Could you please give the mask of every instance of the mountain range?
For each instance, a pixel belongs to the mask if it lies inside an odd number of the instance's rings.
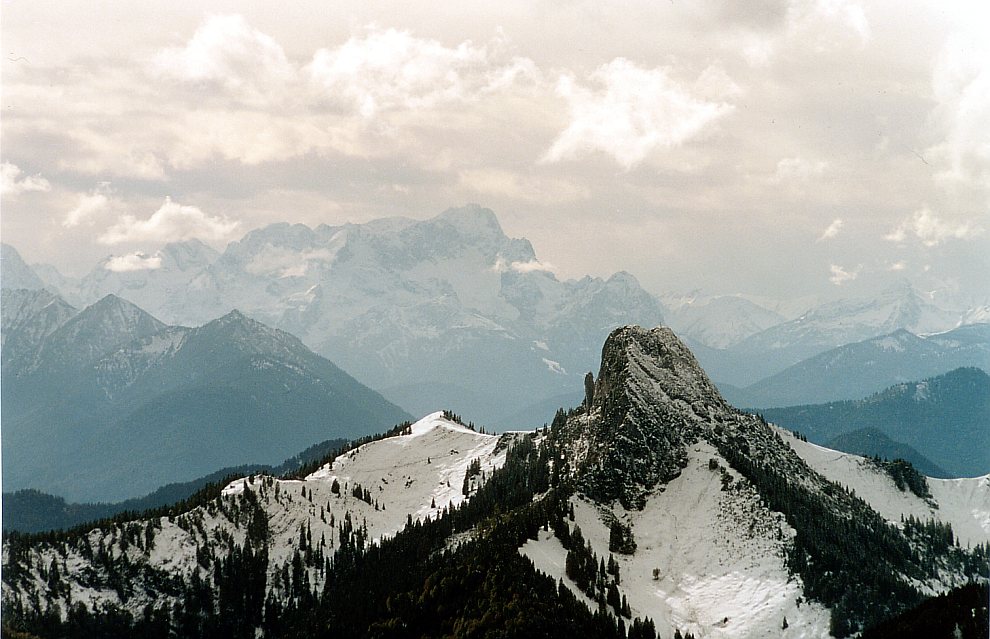
[[[119,500],[143,494],[168,482],[190,480],[225,466],[249,463],[274,463],[313,443],[331,438],[355,438],[408,419],[408,415],[285,332],[268,327],[235,311],[195,328],[166,325],[136,306],[112,294],[78,312],[47,291],[4,290],[2,394],[4,491],[35,488],[73,500]]]
[[[836,442],[835,438],[865,429],[877,430],[893,441],[912,447],[953,476],[968,477],[983,475],[990,471],[990,376],[984,370],[973,368],[960,368],[945,374],[920,381],[898,384],[864,399],[823,404],[764,409],[760,411],[765,418],[784,427],[798,431],[812,441],[823,444]],[[869,454],[882,454],[879,449]]]
[[[109,258],[80,280],[51,277],[49,283],[77,303],[88,303],[104,293],[118,294],[171,323],[198,324],[236,308],[250,316],[298,336],[309,346],[409,411],[422,414],[439,403],[489,422],[517,407],[564,392],[597,363],[597,346],[611,328],[625,322],[660,323],[663,306],[626,272],[604,279],[559,280],[537,258],[528,240],[507,238],[491,210],[469,205],[424,221],[397,218],[332,227],[277,224],[251,232],[218,255],[198,241],[169,245],[143,262],[150,268],[116,273]],[[491,394],[491,379],[500,379],[499,399]]]
[[[873,297],[819,303],[811,299],[788,305],[740,295],[652,295],[630,274],[621,272],[605,278],[560,279],[538,258],[529,240],[507,237],[493,212],[474,204],[448,210],[431,219],[384,218],[361,224],[327,225],[275,224],[251,231],[219,253],[197,240],[175,243],[128,261],[109,255],[82,278],[68,278],[46,265],[13,269],[15,281],[33,277],[77,307],[89,305],[108,294],[121,296],[169,324],[199,325],[236,308],[255,319],[298,336],[308,346],[412,414],[422,414],[441,404],[493,426],[516,426],[521,409],[573,391],[585,373],[598,368],[598,346],[611,329],[623,324],[669,324],[686,340],[714,380],[726,388],[748,386],[829,349],[903,329],[919,334],[953,329],[962,321],[980,321],[980,308],[956,308],[904,284]],[[491,379],[499,379],[498,400],[491,391]]]
[[[720,389],[731,402],[738,406],[769,408],[860,398],[868,394],[880,391],[891,385],[924,379],[962,367],[975,367],[990,372],[990,324],[971,324],[942,333],[919,336],[902,329],[889,334],[841,346],[812,357],[744,388],[721,384]]]
[[[287,478],[251,475],[204,493],[169,511],[48,535],[6,537],[4,549],[4,619],[12,628],[41,635],[86,636],[86,630],[116,625],[125,634],[154,636],[166,630],[185,637],[420,636],[672,637],[849,636],[893,618],[937,594],[987,579],[989,479],[929,480],[906,465],[870,460],[816,446],[727,405],[688,349],[668,328],[625,327],[613,331],[604,343],[599,371],[579,408],[558,412],[549,428],[494,436],[476,432],[450,413],[436,413],[324,460],[318,468]]]

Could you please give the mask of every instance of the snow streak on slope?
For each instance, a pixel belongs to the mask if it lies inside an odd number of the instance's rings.
[[[828,637],[829,611],[816,603],[802,602],[801,579],[790,576],[785,565],[785,552],[795,533],[782,516],[763,507],[754,488],[727,465],[711,445],[702,442],[693,446],[682,474],[649,497],[643,511],[627,511],[616,505],[610,509],[621,521],[630,525],[638,548],[633,556],[614,554],[620,566],[620,590],[627,598],[634,616],[651,616],[661,636],[672,636],[675,629],[692,632],[696,637]],[[556,538],[544,534],[538,541],[529,541],[521,550],[541,570],[573,587],[564,570],[566,552]],[[606,558],[609,553],[609,530],[597,506],[575,497],[575,522],[598,555]],[[723,472],[733,479],[723,490]],[[713,458],[720,468],[708,466]],[[781,630],[785,616],[789,628]]]
[[[69,601],[85,603],[90,608],[107,601],[139,613],[147,603],[159,604],[167,597],[156,590],[156,580],[163,572],[187,581],[195,573],[208,580],[212,571],[198,562],[198,552],[204,548],[228,549],[243,546],[247,538],[244,493],[251,490],[268,519],[268,591],[281,597],[277,576],[294,559],[303,530],[328,558],[339,546],[339,526],[348,517],[356,529],[365,529],[369,543],[393,535],[405,526],[408,518],[419,519],[437,516],[443,508],[463,502],[462,486],[471,461],[479,461],[482,472],[471,483],[477,486],[504,462],[511,434],[499,436],[481,434],[446,419],[438,411],[413,424],[408,434],[387,438],[360,446],[301,480],[282,480],[257,475],[238,479],[224,488],[220,499],[182,515],[122,525],[137,527],[142,540],[149,527],[153,533],[153,545],[122,542],[122,527],[94,529],[86,535],[88,543],[71,544],[65,557],[44,542],[31,549],[29,587],[20,587],[16,596],[31,597],[30,591],[44,595],[67,611]],[[124,602],[116,590],[92,576],[104,570],[80,546],[105,547],[115,559],[126,554],[135,574],[129,580],[130,595]],[[68,591],[60,596],[50,592],[40,569],[55,562],[63,566]],[[319,592],[323,581],[322,565],[305,567],[313,592]],[[357,483],[371,495],[370,503],[351,494]],[[10,548],[4,544],[5,562]],[[5,599],[15,594],[5,589]],[[332,490],[336,479],[340,491]]]
[[[777,429],[781,436],[809,466],[830,480],[850,488],[888,521],[898,525],[903,517],[912,516],[921,520],[936,519],[951,525],[962,546],[990,542],[990,475],[961,479],[927,479],[932,496],[931,500],[922,499],[911,492],[899,490],[890,476],[862,457],[830,449],[801,440],[785,429]]]

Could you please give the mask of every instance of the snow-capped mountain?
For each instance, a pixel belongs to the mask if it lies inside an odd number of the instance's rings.
[[[190,323],[189,319],[195,319],[194,324],[203,323],[197,318],[192,318],[181,308],[175,308],[175,303],[183,298],[182,292],[199,273],[217,259],[219,253],[198,240],[191,240],[166,244],[162,249],[150,255],[112,256],[103,259],[91,272],[81,279],[70,284],[67,279],[51,281],[53,286],[80,304],[86,304],[110,294],[120,296],[149,311],[153,315],[170,324]]]
[[[4,365],[9,360],[34,357],[38,349],[47,337],[78,311],[56,295],[44,289],[4,289],[0,292],[0,343]]]
[[[321,558],[315,566],[308,555],[304,569],[307,587],[319,593],[328,572],[321,557],[331,558],[342,548],[345,553],[395,535],[412,520],[426,520],[462,503],[505,461],[507,446],[517,436],[510,434],[499,436],[481,434],[437,413],[396,428],[389,437],[358,446],[306,475],[288,480],[254,475],[229,483],[212,501],[178,516],[162,516],[138,523],[144,543],[121,545],[115,526],[84,533],[82,545],[107,548],[115,560],[130,562],[130,582],[123,592],[115,588],[102,570],[85,575],[94,558],[77,546],[67,550],[64,590],[52,592],[32,575],[10,579],[11,546],[4,545],[5,580],[2,600],[8,614],[17,599],[27,606],[34,592],[65,611],[76,601],[92,608],[111,603],[138,614],[147,606],[186,604],[168,588],[171,580],[187,582],[210,575],[204,571],[202,551],[207,548],[224,553],[250,544],[250,521],[263,528],[266,552],[260,568],[262,582],[268,581],[264,596],[280,598],[290,595],[291,584],[281,581],[282,571],[291,566],[308,547],[316,550]],[[47,566],[60,552],[52,547],[37,549]]]
[[[598,365],[598,346],[612,328],[624,323],[658,324],[664,312],[658,300],[641,288],[633,276],[623,272],[606,279],[560,280],[539,261],[529,241],[506,237],[492,211],[473,205],[450,210],[425,221],[395,218],[332,227],[276,224],[250,232],[215,258],[200,249],[195,258],[173,267],[175,247],[163,249],[159,268],[117,273],[100,266],[73,292],[88,303],[107,292],[122,295],[171,323],[196,325],[235,309],[300,337],[310,348],[329,358],[397,403],[420,413],[442,404],[491,424],[525,405],[568,391]],[[499,379],[499,399],[491,394],[492,379]]]
[[[976,367],[990,372],[990,324],[970,324],[943,333],[921,336],[902,330],[832,349],[808,359],[742,389],[723,388],[725,395],[734,405],[762,408],[815,404],[833,401],[858,399],[896,384],[924,379],[962,367]]]
[[[72,600],[77,619],[99,624],[131,615],[130,628],[173,628],[185,636],[204,636],[213,623],[239,636],[328,633],[343,635],[389,634],[437,636],[468,628],[537,636],[665,637],[688,631],[697,637],[844,637],[913,606],[925,597],[974,580],[986,582],[986,544],[990,539],[990,483],[988,479],[933,481],[902,467],[816,448],[726,404],[691,354],[668,328],[615,330],[605,343],[599,375],[582,408],[559,414],[546,431],[489,436],[464,427],[451,415],[435,414],[343,453],[300,478],[245,477],[163,514],[60,535],[7,540],[4,549],[4,616],[25,629],[52,628]]]
[[[26,264],[16,249],[10,245],[3,243],[0,246],[0,287],[7,289],[28,289],[32,290],[45,288],[45,284],[33,269]]]
[[[12,336],[5,345],[3,365],[4,489],[37,488],[76,500],[112,500],[140,495],[168,482],[192,479],[221,467],[249,463],[273,463],[313,443],[335,437],[353,438],[406,419],[409,415],[305,347],[297,338],[250,319],[235,311],[195,329],[165,325],[129,302],[110,295],[52,328],[50,302],[20,324],[42,326],[29,334],[43,336],[33,350],[21,349],[19,357],[7,357],[7,349],[16,345]]]
[[[784,322],[785,316],[763,307],[741,296],[706,296],[697,294],[680,296],[660,296],[667,309],[666,322],[681,335],[692,339],[706,346],[717,349],[725,349],[750,336]]]
[[[884,518],[894,539],[905,532],[900,530],[900,513],[937,518],[965,530],[968,543],[983,543],[990,535],[985,516],[990,510],[990,483],[985,477],[965,485],[941,482],[931,499],[949,506],[940,511],[923,495],[904,496],[882,470],[864,465],[843,474],[823,476],[762,420],[735,412],[723,401],[692,355],[669,329],[645,330],[629,326],[614,332],[606,343],[590,409],[560,415],[551,429],[550,442],[559,442],[574,472],[582,498],[572,498],[577,522],[599,558],[616,549],[616,538],[636,541],[634,553],[616,557],[632,613],[653,617],[662,635],[686,628],[698,636],[722,637],[843,635],[877,614],[870,606],[892,606],[891,592],[907,587],[933,592],[959,581],[938,569],[925,575],[880,553],[868,560],[894,573],[884,588],[832,554],[857,553],[852,547],[907,543],[890,539],[880,543],[874,536]],[[567,554],[559,539],[547,533],[522,549],[554,577],[566,577],[561,559]],[[852,518],[861,528],[846,539],[823,543],[821,528]],[[878,486],[866,503],[856,498],[860,486]],[[857,493],[840,491],[830,480],[839,478]],[[893,493],[901,493],[896,506],[881,503]],[[848,589],[860,598],[856,603],[841,592]],[[844,546],[829,551],[828,543]]]
[[[835,347],[853,343],[902,329],[916,334],[945,331],[958,325],[962,312],[958,310],[945,310],[931,303],[909,285],[892,288],[875,297],[835,301],[816,307],[798,318],[764,330],[736,344],[732,349],[738,355],[749,357],[763,365],[753,367],[749,380],[720,379],[738,385],[751,383],[763,377],[786,367]]]

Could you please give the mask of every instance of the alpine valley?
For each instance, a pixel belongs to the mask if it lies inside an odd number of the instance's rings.
[[[179,504],[58,532],[6,535],[3,551],[3,617],[10,636],[67,637],[498,637],[847,637],[878,624],[878,633],[935,606],[960,636],[984,634],[990,511],[990,477],[948,480],[926,478],[908,464],[863,458],[822,448],[728,405],[688,349],[669,328],[623,326],[606,338],[597,379],[589,376],[581,406],[557,413],[550,425],[533,431],[485,434],[452,412],[437,412],[352,444],[281,477],[259,473],[212,485]]]

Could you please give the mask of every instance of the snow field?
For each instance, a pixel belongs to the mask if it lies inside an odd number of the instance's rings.
[[[366,527],[368,544],[393,535],[405,527],[408,516],[418,519],[437,516],[443,508],[463,503],[462,485],[470,462],[479,459],[482,471],[477,484],[504,464],[507,446],[498,445],[503,436],[481,434],[447,420],[437,411],[412,425],[411,434],[370,442],[346,454],[302,480],[279,480],[256,475],[232,481],[221,493],[228,502],[248,489],[255,493],[268,516],[269,540],[269,590],[273,589],[273,575],[291,560],[299,545],[300,531],[308,527],[314,550],[323,542],[323,553],[329,558],[339,545],[339,526],[349,512],[354,528]],[[219,510],[201,507],[171,520],[160,518],[161,529],[155,531],[154,546],[149,553],[132,544],[122,551],[118,535],[110,529],[95,529],[87,535],[94,551],[102,542],[115,557],[125,551],[132,564],[145,565],[189,579],[195,570],[206,579],[210,572],[197,564],[196,549],[208,542],[221,549],[229,546],[220,537],[229,535],[234,545],[243,546],[247,531],[233,522]],[[65,558],[50,547],[41,547],[31,556],[33,591],[44,593],[48,589],[39,567],[49,568],[54,558],[70,588],[70,596],[56,601],[65,615],[71,602],[82,602],[91,608],[105,602],[122,603],[116,591],[85,586],[85,573],[92,563],[72,547]],[[137,614],[149,603],[160,605],[163,601],[138,582],[124,607]],[[371,504],[350,494],[356,482],[371,493]],[[309,583],[318,589],[323,585],[319,567],[309,567]],[[180,517],[192,522],[188,531],[179,525]],[[332,491],[333,480],[339,481],[339,494]],[[203,536],[194,521],[202,517]],[[142,533],[148,522],[140,521]]]
[[[786,547],[794,533],[781,516],[762,507],[754,489],[727,465],[712,446],[701,443],[690,448],[688,465],[680,476],[649,497],[644,511],[627,511],[616,505],[611,510],[620,520],[632,526],[637,551],[630,556],[613,553],[620,566],[620,592],[626,595],[634,616],[653,618],[660,636],[672,636],[675,629],[695,634],[697,638],[828,637],[829,611],[816,603],[797,603],[802,594],[800,579],[790,577],[784,564]],[[534,561],[538,569],[573,586],[564,571],[565,551],[557,539],[543,534],[538,541],[530,541],[520,550]],[[600,557],[608,558],[609,531],[597,506],[574,497],[575,522]],[[733,478],[730,489],[723,491],[721,469],[708,469],[712,458]],[[658,579],[653,578],[654,568],[659,570]],[[786,616],[788,629],[781,629]]]
[[[786,443],[812,468],[828,479],[849,488],[888,521],[899,526],[902,517],[913,516],[921,520],[936,519],[950,524],[962,547],[990,541],[990,475],[960,479],[927,479],[932,496],[931,502],[921,498],[908,491],[900,491],[888,475],[861,457],[802,441],[785,429],[774,427]]]

